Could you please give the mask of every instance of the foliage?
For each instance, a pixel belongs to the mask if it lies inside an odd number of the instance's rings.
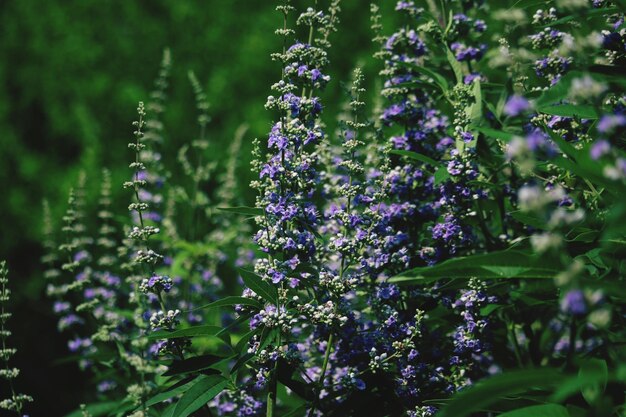
[[[626,192],[626,76],[620,70],[626,62],[625,5],[620,1],[492,2],[397,2],[393,11],[371,4],[370,16],[380,88],[359,65],[345,84],[342,109],[327,108],[325,92],[335,84],[332,53],[343,34],[340,22],[349,18],[340,0],[316,1],[305,6],[286,0],[278,2],[274,62],[282,69],[265,104],[273,120],[264,139],[251,142],[254,206],[237,187],[245,134],[255,115],[240,112],[241,124],[224,153],[208,137],[212,111],[201,82],[193,71],[187,74],[195,98],[197,133],[175,153],[167,142],[165,116],[170,106],[171,53],[166,48],[150,100],[139,103],[127,152],[129,167],[118,188],[128,189],[128,215],[113,206],[114,174],[102,172],[97,207],[91,202],[87,175],[81,174],[70,194],[60,230],[49,213],[44,237],[47,290],[62,334],[77,363],[90,377],[98,401],[83,406],[72,415],[115,416],[412,416],[610,416],[623,414],[625,378],[623,338],[626,206],[621,196]]]

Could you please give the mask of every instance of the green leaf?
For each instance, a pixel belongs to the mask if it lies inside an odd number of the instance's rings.
[[[168,371],[163,374],[163,376],[170,376],[206,370],[217,363],[224,359],[224,357],[209,354],[192,357],[182,360],[176,360],[168,367]]]
[[[515,134],[486,127],[470,126],[470,129],[480,132],[489,137],[493,137],[494,138],[503,140],[508,142],[516,136]]]
[[[235,347],[235,352],[241,353],[248,344],[249,341],[252,336],[258,333],[258,329],[254,329],[244,334],[238,341]]]
[[[610,7],[606,8],[602,8],[589,10],[585,10],[582,16],[575,14],[570,14],[553,22],[540,26],[543,27],[553,27],[565,23],[569,22],[576,19],[580,19],[583,17],[588,20],[592,17],[599,15],[608,14],[614,13],[619,11],[619,8],[615,7]]]
[[[547,389],[557,385],[567,377],[562,371],[556,369],[544,368],[545,369],[518,370],[506,372],[480,381],[473,385],[463,389],[451,398],[437,415],[437,417],[464,417],[478,411],[483,410],[507,396],[523,393],[535,388]]]
[[[203,309],[209,309],[227,306],[240,305],[244,305],[253,307],[261,309],[263,305],[256,300],[251,298],[238,296],[229,296],[216,301],[193,309],[192,311]]]
[[[584,119],[597,119],[599,116],[594,107],[587,105],[581,105],[563,104],[561,105],[552,105],[540,107],[538,109],[539,112],[544,113],[551,115],[567,117],[578,117]]]
[[[566,417],[571,417],[570,416],[566,408],[561,405],[555,404],[546,404],[542,405],[538,405],[526,407],[504,413],[499,415],[498,417]]]
[[[450,49],[446,46],[445,45],[446,55],[446,56],[451,67],[455,75],[457,82],[457,84],[462,84],[463,82],[463,70],[459,61],[456,60],[456,58]]]
[[[626,0],[616,0],[615,4],[616,3],[618,5],[622,12],[626,12]]]
[[[535,256],[527,252],[515,250],[504,251],[454,258],[433,266],[415,268],[389,279],[389,282],[411,285],[430,282],[442,279],[468,279],[474,277],[481,279],[514,278],[543,279],[551,279],[561,271],[561,265],[557,263],[551,258]]]
[[[588,69],[592,74],[598,76],[598,79],[603,80],[612,84],[615,84],[621,87],[626,87],[626,77],[623,71],[618,66],[606,65],[591,65]],[[626,0],[623,0],[625,4]]]
[[[544,229],[547,227],[546,222],[542,219],[538,217],[526,213],[522,211],[515,211],[508,213],[508,214],[519,222],[537,229]]]
[[[598,359],[585,360],[581,366],[577,375],[572,376],[562,382],[552,395],[549,401],[562,402],[571,396],[581,393],[587,402],[593,403],[597,396],[603,392],[606,386],[608,378],[608,369],[605,361]]]
[[[449,90],[449,86],[446,78],[439,74],[424,67],[420,66],[414,66],[413,68],[424,75],[432,78],[440,88],[444,94]]]
[[[127,415],[127,413],[133,410],[137,410],[137,405],[135,403],[126,399],[118,403],[118,406],[114,409],[116,410],[111,411],[106,415],[110,416],[114,415],[116,416],[120,416]],[[81,416],[82,417],[82,413]]]
[[[534,105],[539,108],[544,107],[550,105],[554,105],[564,99],[568,96],[572,79],[582,75],[576,71],[576,73],[572,72],[567,74],[561,78],[558,82],[545,91],[535,100]]]
[[[411,69],[422,74],[423,75],[432,79],[443,93],[445,93],[449,90],[449,86],[446,78],[439,74],[427,68],[417,64],[410,62],[394,61],[394,63]]]
[[[496,304],[490,304],[480,309],[480,314],[483,316],[487,316],[489,315],[496,310],[502,307],[502,305]]]
[[[575,149],[572,145],[567,142],[558,134],[551,129],[544,125],[544,129],[548,134],[553,141],[558,145],[560,150],[566,155],[570,158],[576,160],[578,154],[579,156],[579,151]]]
[[[593,242],[600,236],[601,232],[597,230],[585,230],[581,231],[575,230],[571,232],[577,234],[572,238],[568,238],[567,241],[574,242],[582,242],[589,243]]]
[[[220,375],[212,375],[207,377],[201,378],[190,388],[186,391],[177,403],[172,414],[172,417],[187,417],[202,407],[222,391],[228,385],[228,380]]]
[[[117,408],[120,404],[119,401],[108,401],[104,402],[94,403],[86,405],[87,410],[93,417],[97,417],[106,415]],[[65,417],[83,417],[83,412],[79,409],[66,415]]]
[[[147,401],[146,402],[146,406],[149,407],[171,398],[180,394],[186,391],[193,385],[201,378],[205,378],[205,376],[201,376],[194,379],[188,380],[183,380],[184,383],[178,383],[166,390],[154,396]]]
[[[163,411],[160,417],[172,417],[173,415],[174,410],[177,404],[176,403],[172,403]]]
[[[261,216],[264,214],[263,209],[255,207],[241,206],[236,207],[219,207],[218,210],[232,213],[245,215],[250,216]]]
[[[471,122],[475,124],[481,121],[482,117],[482,93],[480,80],[478,78],[473,81],[472,86],[472,93],[474,98],[474,102],[467,109],[467,115]]]
[[[438,168],[434,175],[434,185],[438,185],[450,178],[450,175],[445,166],[440,166],[442,167]]]
[[[277,340],[280,334],[280,330],[276,328],[272,329],[265,327],[262,332],[260,339],[260,344],[257,350],[258,353],[263,350],[272,343]]]
[[[588,383],[581,387],[581,393],[586,402],[590,405],[593,405],[600,397],[604,393],[608,379],[608,368],[605,360],[597,359],[590,359],[583,362],[578,374],[579,379]]]
[[[254,273],[243,269],[239,269],[240,274],[246,286],[256,293],[258,295],[267,301],[272,303],[276,303],[277,297],[277,289],[273,286],[266,282],[260,277]]]
[[[293,409],[283,416],[286,417],[300,417],[306,414],[305,413],[305,412],[309,406],[308,404],[303,404]]]
[[[184,337],[207,336],[214,336],[221,330],[221,326],[203,325],[199,325],[172,331],[162,330],[157,331],[152,333],[148,335],[148,339],[168,339]]]
[[[623,190],[619,183],[611,180],[596,171],[602,167],[601,163],[592,166],[593,162],[584,157],[574,161],[574,160],[558,156],[560,157],[553,158],[550,162],[571,173],[581,178],[590,181],[593,185],[604,187],[609,192],[618,196],[622,195]]]
[[[246,353],[238,358],[236,362],[230,370],[231,374],[234,373],[243,366],[247,363],[253,358],[256,356],[252,353]]]
[[[429,164],[435,166],[441,166],[441,164],[431,158],[421,154],[415,152],[403,150],[390,150],[389,153],[392,154],[403,156]]]
[[[437,84],[424,80],[413,80],[415,81],[411,81],[395,84],[394,84],[392,88],[409,88],[407,89],[424,88],[425,85],[426,86],[430,87],[435,90],[438,90],[439,88]]]

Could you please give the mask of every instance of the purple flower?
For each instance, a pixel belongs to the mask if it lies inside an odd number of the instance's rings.
[[[316,68],[312,70],[311,71],[311,80],[315,82],[316,81],[321,77],[322,77],[322,74],[320,70]]]
[[[597,160],[611,151],[611,146],[609,142],[602,139],[600,139],[594,142],[590,149],[590,155],[592,159]]]
[[[579,289],[574,289],[569,291],[561,298],[561,310],[566,313],[570,314],[574,316],[580,316],[586,314],[587,310],[587,306],[585,300],[583,292]]]
[[[611,115],[604,115],[597,124],[597,128],[600,133],[607,134],[611,134],[620,127],[626,126],[626,116],[619,114],[613,114]]]
[[[504,107],[504,113],[509,116],[514,117],[520,115],[526,111],[530,108],[530,104],[527,99],[522,96],[514,95],[509,98]]]
[[[473,83],[475,79],[476,80],[481,80],[482,78],[481,74],[479,73],[474,72],[465,76],[463,80],[464,84],[468,85]]]
[[[474,140],[474,135],[470,132],[465,131],[461,132],[461,139],[466,143],[470,142]]]

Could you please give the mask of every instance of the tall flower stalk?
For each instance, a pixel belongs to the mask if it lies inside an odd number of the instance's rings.
[[[316,286],[320,270],[315,232],[320,220],[319,210],[313,202],[317,194],[318,171],[318,155],[316,149],[325,136],[319,119],[322,108],[320,100],[315,94],[329,82],[330,77],[324,73],[327,62],[328,35],[334,30],[339,2],[332,3],[328,15],[311,7],[297,17],[297,25],[304,26],[308,39],[306,43],[297,42],[288,47],[288,39],[296,32],[288,27],[288,16],[294,9],[287,0],[276,8],[283,14],[283,26],[275,32],[283,38],[283,51],[271,57],[281,63],[281,78],[272,88],[278,95],[268,97],[266,107],[277,111],[278,119],[270,131],[267,144],[269,152],[264,159],[253,164],[260,178],[251,185],[259,191],[256,204],[264,213],[257,217],[259,229],[254,238],[262,252],[267,253],[267,258],[258,259],[254,270],[270,293],[257,295],[266,297],[264,309],[252,317],[250,324],[253,330],[258,328],[263,332],[252,339],[252,350],[258,350],[262,379],[267,382],[267,416],[274,416],[279,362],[295,365],[304,359],[292,343],[300,332],[310,333],[323,322],[340,320],[337,316],[327,311],[312,293],[312,289]]]
[[[143,214],[149,210],[150,205],[142,200],[139,189],[146,186],[146,181],[142,175],[146,170],[146,166],[141,160],[141,155],[146,146],[142,141],[144,135],[143,131],[146,113],[143,102],[140,102],[137,109],[139,119],[132,124],[136,128],[133,133],[135,140],[128,145],[135,153],[135,161],[130,164],[130,168],[134,170],[134,179],[123,184],[125,188],[130,188],[134,195],[134,202],[129,205],[129,210],[136,213],[140,224],[132,228],[128,237],[136,242],[137,248],[134,258],[135,263],[143,266],[144,274],[149,274],[148,278],[143,277],[138,285],[139,290],[148,297],[155,296],[160,309],[150,315],[149,326],[152,331],[163,329],[172,331],[178,324],[179,320],[180,310],[167,310],[164,295],[172,289],[173,284],[172,279],[165,275],[159,275],[156,271],[157,265],[162,262],[163,256],[151,248],[149,242],[150,237],[159,233],[160,229],[155,226],[149,225]],[[157,354],[169,353],[182,357],[184,346],[189,342],[185,339],[169,339],[158,342],[154,349]]]
[[[0,352],[0,360],[2,360],[2,366],[0,369],[0,378],[6,380],[8,384],[10,392],[10,397],[0,400],[0,409],[4,409],[10,412],[14,412],[18,417],[27,417],[23,414],[26,403],[33,402],[33,398],[29,395],[18,393],[14,385],[14,380],[19,376],[20,370],[10,365],[10,360],[17,350],[9,347],[7,340],[11,335],[11,331],[8,329],[7,324],[12,315],[6,308],[10,298],[10,291],[8,287],[8,270],[5,261],[0,261],[0,337],[2,341]]]

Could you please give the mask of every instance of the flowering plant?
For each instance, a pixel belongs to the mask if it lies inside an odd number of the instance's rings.
[[[235,193],[238,155],[246,126],[235,133],[226,172],[216,173],[206,132],[210,108],[197,75],[189,73],[198,111],[199,136],[178,151],[181,179],[170,173],[160,147],[166,138],[161,117],[165,107],[171,58],[167,50],[149,104],[139,103],[130,149],[132,160],[125,188],[130,190],[129,214],[118,224],[111,199],[111,173],[103,171],[98,213],[99,233],[89,232],[85,175],[70,194],[58,251],[50,219],[46,232],[48,293],[54,300],[54,311],[80,366],[94,377],[99,402],[82,406],[82,415],[149,416],[410,416],[525,415],[574,416],[618,415],[623,412],[625,375],[623,341],[626,205],[621,197],[626,190],[626,78],[620,69],[626,62],[625,2],[561,0],[539,7],[536,2],[398,1],[393,11],[372,3],[371,19],[380,83],[371,82],[357,66],[347,87],[345,112],[334,116],[324,112],[324,90],[333,88],[331,52],[343,19],[340,0],[316,1],[302,10],[285,0],[278,3],[280,50],[270,56],[282,69],[264,106],[275,117],[264,140],[254,140],[255,204],[246,206]],[[26,398],[13,395],[9,406],[21,408]],[[329,129],[328,116],[338,119],[336,131]]]

